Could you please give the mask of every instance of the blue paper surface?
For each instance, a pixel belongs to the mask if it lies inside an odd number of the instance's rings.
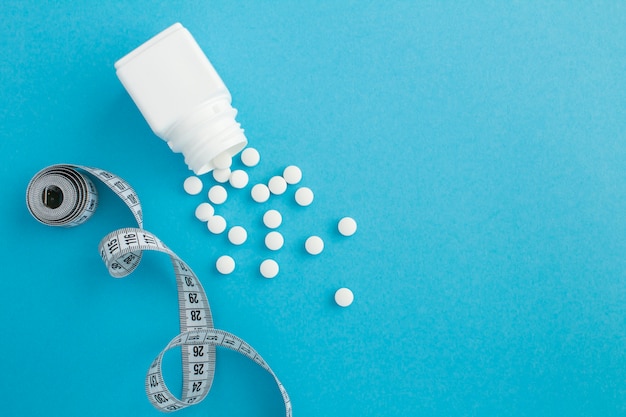
[[[1,203],[3,278],[0,282],[0,414],[8,416],[158,416],[144,394],[144,378],[151,361],[178,331],[176,286],[167,256],[150,253],[133,275],[120,281],[109,277],[96,251],[99,240],[112,229],[134,225],[130,212],[102,186],[99,211],[85,225],[70,229],[45,227],[30,217],[23,200],[28,181],[41,167],[64,162],[99,167],[120,175],[134,186],[143,204],[145,224],[194,269],[206,288],[217,327],[244,337],[266,359],[290,393],[295,416],[618,416],[626,414],[626,237],[626,5],[622,2],[334,2],[207,2],[9,1],[0,3],[0,110],[3,199]],[[261,164],[248,170],[252,182],[245,190],[232,190],[218,213],[248,229],[249,240],[239,248],[229,244],[225,235],[214,236],[192,215],[213,182],[205,175],[202,195],[186,196],[181,183],[192,172],[151,131],[116,77],[113,62],[178,20],[190,30],[227,85],[251,145],[261,152]],[[282,400],[270,376],[240,355],[219,350],[215,383],[206,400],[179,415],[283,416]],[[298,207],[292,198],[296,187],[260,206],[249,198],[250,185],[267,180],[291,163],[300,166],[316,198],[310,207]],[[282,211],[285,247],[274,254],[264,248],[261,216],[268,207]],[[315,258],[304,252],[304,239],[313,233],[325,238],[325,251]],[[282,270],[272,281],[261,277],[257,268],[265,257],[275,257]],[[344,215],[357,219],[358,233],[348,238],[338,235],[335,224]],[[166,358],[166,381],[175,391],[180,379],[175,351]],[[227,253],[238,262],[234,273],[224,277],[215,270],[215,259]],[[333,303],[336,288],[351,287],[356,301],[344,310]]]

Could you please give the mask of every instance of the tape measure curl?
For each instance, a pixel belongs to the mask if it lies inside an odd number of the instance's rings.
[[[170,341],[152,363],[146,376],[145,387],[148,398],[152,405],[161,411],[168,412],[179,410],[202,401],[211,389],[215,370],[215,350],[218,346],[233,350],[252,360],[272,375],[283,398],[287,417],[292,415],[291,402],[285,389],[272,370],[257,352],[243,340],[228,332],[214,328],[208,299],[199,279],[187,264],[170,249],[155,235],[143,229],[143,216],[138,196],[132,187],[122,178],[101,169],[69,164],[58,164],[43,169],[32,178],[27,187],[26,200],[28,209],[35,219],[46,225],[71,227],[82,224],[92,216],[97,206],[97,190],[90,178],[80,171],[88,173],[102,182],[124,201],[133,214],[138,226],[119,229],[110,233],[102,239],[98,247],[101,256],[111,276],[118,278],[130,275],[139,265],[143,251],[152,250],[169,255],[176,276],[179,304],[180,334]],[[162,373],[162,358],[167,351],[181,346],[183,378],[182,398],[178,398],[167,388]]]

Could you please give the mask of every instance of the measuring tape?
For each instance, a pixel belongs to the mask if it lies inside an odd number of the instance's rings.
[[[166,253],[170,257],[176,277],[179,307],[180,334],[170,341],[152,363],[146,376],[145,387],[148,398],[152,405],[161,411],[168,412],[179,410],[202,401],[210,390],[214,377],[216,347],[228,348],[249,358],[272,375],[283,398],[287,417],[292,415],[291,402],[285,389],[272,370],[256,351],[242,339],[226,331],[215,329],[208,300],[200,281],[190,267],[157,237],[143,228],[143,217],[139,199],[135,191],[124,179],[104,170],[71,164],[61,164],[48,167],[38,172],[28,184],[26,196],[27,207],[34,218],[45,225],[70,227],[82,224],[92,216],[97,206],[97,190],[93,182],[84,172],[88,173],[102,182],[124,201],[132,213],[138,226],[115,230],[103,238],[98,247],[101,256],[111,276],[118,278],[125,277],[134,271],[140,262],[143,251],[150,250]],[[183,380],[182,398],[176,398],[167,387],[162,374],[162,360],[167,351],[177,347],[181,347]]]

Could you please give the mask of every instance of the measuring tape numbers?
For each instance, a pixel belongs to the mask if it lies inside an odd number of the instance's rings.
[[[37,173],[28,184],[26,196],[27,208],[36,220],[46,225],[72,227],[82,224],[92,216],[96,209],[98,198],[97,189],[88,174],[105,184],[125,203],[132,213],[138,226],[119,229],[110,233],[100,241],[98,249],[110,275],[117,278],[125,277],[134,271],[139,265],[143,252],[147,250],[162,252],[169,256],[175,273],[178,293],[180,334],[173,339],[168,344],[153,361],[146,376],[145,387],[148,398],[152,405],[161,411],[168,412],[179,410],[202,401],[210,390],[215,374],[216,347],[228,348],[248,357],[272,375],[283,398],[287,417],[292,415],[291,403],[286,390],[272,370],[257,352],[242,339],[226,331],[215,329],[208,299],[200,281],[191,268],[156,236],[143,228],[143,216],[138,196],[132,187],[122,178],[104,170],[71,164],[60,164],[47,167]],[[177,398],[166,386],[162,372],[162,360],[167,351],[177,347],[181,347],[183,379],[182,398]]]

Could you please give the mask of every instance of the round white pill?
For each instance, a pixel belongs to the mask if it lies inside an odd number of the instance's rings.
[[[225,275],[229,274],[233,272],[235,268],[235,262],[233,258],[227,255],[223,255],[218,258],[216,262],[216,268],[220,273]]]
[[[244,243],[247,239],[247,233],[245,229],[243,227],[239,226],[234,226],[229,230],[228,234],[228,238],[231,243],[235,245],[240,245]]]
[[[357,228],[357,226],[356,222],[353,218],[349,217],[343,217],[338,223],[338,229],[340,233],[344,236],[351,236],[356,232]]]
[[[224,183],[228,182],[230,178],[231,172],[230,168],[225,168],[227,169],[217,169],[213,170],[212,175],[216,182],[220,183]]]
[[[208,203],[205,202],[198,205],[195,211],[195,215],[198,220],[203,221],[208,221],[214,214],[214,209],[212,205]]]
[[[265,226],[271,229],[274,229],[280,226],[282,222],[282,217],[281,213],[276,210],[272,209],[266,212],[263,216],[263,222]]]
[[[319,254],[323,251],[324,247],[324,243],[322,239],[318,236],[310,236],[312,237],[307,238],[305,242],[305,248],[308,253],[312,255],[317,255]]]
[[[209,231],[214,234],[219,234],[225,231],[227,224],[226,225],[226,221],[223,216],[218,215],[214,215],[208,220],[207,225]]]
[[[294,165],[289,165],[291,166],[286,167],[283,172],[283,177],[287,183],[292,185],[300,182],[302,178],[302,172],[300,168]]]
[[[236,170],[231,173],[229,181],[232,187],[237,189],[241,189],[247,186],[248,182],[248,175],[245,171],[241,170]]]
[[[272,194],[279,195],[283,194],[286,190],[287,188],[287,184],[285,180],[282,176],[274,176],[269,180],[268,187]]]
[[[267,248],[274,251],[278,250],[282,247],[284,243],[284,239],[281,233],[280,233],[276,231],[272,231],[267,234],[265,238],[265,244]]]
[[[261,275],[265,278],[273,278],[278,274],[279,270],[279,266],[277,262],[275,260],[271,259],[266,259],[261,263],[260,267],[260,271]]]
[[[229,168],[232,164],[232,160],[231,156],[229,152],[223,152],[214,158],[213,158],[212,162],[216,169],[225,169]]]
[[[336,292],[334,297],[337,304],[342,307],[346,307],[352,304],[354,297],[353,293],[350,289],[346,288],[341,288],[336,291]]]
[[[251,195],[253,200],[258,203],[262,203],[267,201],[268,200],[270,196],[270,192],[268,187],[264,184],[257,184],[252,187],[251,191]]]
[[[242,153],[241,154],[241,160],[243,164],[249,167],[251,167],[255,166],[259,163],[260,159],[260,155],[258,151],[254,148],[249,147],[245,149],[244,149]]]
[[[187,178],[186,178],[184,182],[183,187],[185,191],[186,192],[191,195],[195,195],[199,194],[202,190],[203,185],[201,179],[195,176],[191,176]]]
[[[310,188],[306,187],[301,187],[296,191],[295,195],[295,199],[298,205],[303,206],[308,206],[312,203],[314,198],[314,194],[313,192]]]
[[[226,200],[228,195],[226,190],[223,186],[219,185],[215,185],[210,188],[210,189],[208,193],[208,197],[211,202],[218,205],[224,203]]]

